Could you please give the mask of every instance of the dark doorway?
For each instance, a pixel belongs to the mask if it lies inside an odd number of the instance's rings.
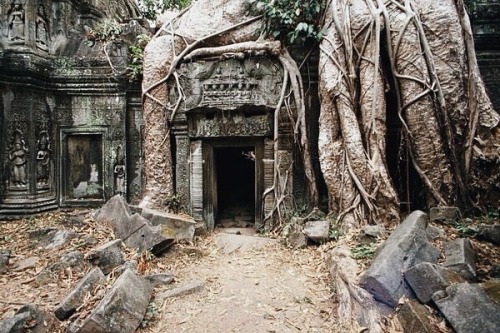
[[[216,225],[226,227],[248,227],[253,226],[255,219],[255,195],[256,191],[255,176],[256,171],[255,164],[255,146],[242,146],[240,147],[218,147],[214,148],[214,153],[217,187],[217,218]]]

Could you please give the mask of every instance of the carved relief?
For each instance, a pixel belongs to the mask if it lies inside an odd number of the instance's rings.
[[[43,50],[48,50],[49,31],[48,30],[47,18],[44,7],[41,3],[37,8],[36,29],[36,43],[37,47]]]
[[[51,152],[49,135],[45,130],[40,134],[40,138],[37,142],[36,168],[37,170],[37,187],[40,188],[48,187],[49,180],[50,176]]]
[[[8,37],[10,41],[16,42],[20,42],[24,41],[25,37],[25,12],[21,3],[19,0],[13,1],[12,7],[13,7],[9,15],[8,28]]]
[[[116,155],[114,167],[113,172],[114,172],[115,194],[119,194],[122,195],[126,193],[126,189],[125,178],[126,173],[125,162],[125,158],[121,152],[122,149],[120,145],[116,149]]]
[[[20,130],[15,130],[9,152],[10,171],[9,184],[12,189],[20,189],[25,190],[27,187],[27,179],[28,153],[29,151],[26,144],[23,134]]]

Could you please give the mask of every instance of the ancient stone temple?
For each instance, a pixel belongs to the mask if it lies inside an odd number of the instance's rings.
[[[1,0],[0,5],[0,216],[31,213],[63,206],[76,206],[100,204],[116,193],[126,194],[131,200],[140,194],[140,176],[139,171],[141,111],[139,84],[130,84],[124,72],[128,57],[128,46],[143,29],[135,18],[140,15],[132,1],[81,1],[77,0],[43,1]],[[106,23],[120,27],[119,35],[108,41],[95,41],[95,32],[104,29]]]

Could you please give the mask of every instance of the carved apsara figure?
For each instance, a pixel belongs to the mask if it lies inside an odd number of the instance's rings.
[[[48,41],[48,33],[46,16],[44,7],[40,4],[37,11],[36,28],[36,42],[39,47],[43,49],[47,49]]]
[[[9,158],[11,169],[11,176],[10,180],[14,186],[19,187],[26,187],[27,181],[27,154],[28,150],[22,137],[21,133],[16,131],[14,142],[11,149],[9,153]]]
[[[12,41],[21,41],[25,39],[25,35],[24,31],[25,27],[25,21],[24,23],[25,15],[24,10],[21,3],[19,1],[15,1],[14,6],[10,14],[9,19],[9,26],[8,24],[9,32],[9,39]]]
[[[38,140],[37,145],[38,145],[38,149],[36,157],[37,167],[37,185],[44,185],[48,184],[49,177],[50,173],[50,144],[46,133],[42,133],[40,140]]]

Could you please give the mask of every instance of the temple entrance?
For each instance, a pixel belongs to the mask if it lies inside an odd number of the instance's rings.
[[[256,172],[255,161],[255,146],[239,146],[237,147],[222,147],[214,148],[214,154],[216,186],[217,207],[216,226],[225,227],[249,227],[254,225],[255,219],[255,209],[256,189],[255,176]]]

